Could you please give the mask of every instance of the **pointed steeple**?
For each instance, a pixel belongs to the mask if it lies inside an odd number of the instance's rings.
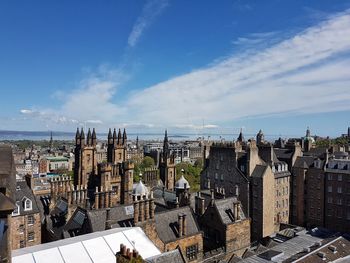
[[[76,142],[76,145],[79,145],[80,143],[80,132],[78,127],[77,129],[75,138]]]
[[[92,145],[95,146],[97,142],[97,138],[95,128],[93,128],[92,137]]]
[[[136,149],[139,150],[139,139],[137,135],[136,142]]]
[[[113,136],[113,144],[116,145],[117,141],[117,135],[116,130],[114,127]]]
[[[307,138],[311,137],[311,134],[309,126],[308,125],[306,132],[306,136]]]
[[[81,144],[84,145],[85,143],[85,135],[83,129],[84,128],[81,128],[81,132],[80,136]]]
[[[91,145],[92,144],[91,141],[92,137],[91,136],[91,131],[89,127],[87,137],[87,145]]]
[[[127,143],[127,136],[125,128],[124,128],[123,132],[122,143],[124,145],[128,144]]]
[[[111,128],[109,128],[108,137],[108,144],[112,144],[113,143],[113,139],[112,135]]]
[[[264,142],[264,135],[261,129],[260,129],[257,135],[256,136],[256,140],[257,144],[260,144]]]
[[[238,142],[243,142],[244,140],[243,132],[242,131],[242,127],[240,130],[240,133],[237,139]]]
[[[117,143],[119,146],[122,142],[122,139],[121,130],[119,128],[118,132]]]

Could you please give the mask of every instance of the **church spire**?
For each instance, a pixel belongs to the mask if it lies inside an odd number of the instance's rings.
[[[113,143],[115,146],[117,139],[117,135],[116,130],[114,127],[113,136]]]
[[[75,138],[76,140],[76,145],[80,144],[80,132],[78,127],[77,129]]]
[[[87,145],[91,145],[92,144],[91,141],[91,131],[89,127],[87,137]]]
[[[127,143],[127,136],[125,128],[124,128],[123,132],[122,143],[124,145],[128,144]]]
[[[241,127],[239,135],[237,139],[238,142],[243,142],[244,140],[243,131],[242,133],[242,129]]]
[[[84,128],[81,128],[81,132],[80,136],[81,144],[84,145],[85,143],[85,135],[83,129]]]

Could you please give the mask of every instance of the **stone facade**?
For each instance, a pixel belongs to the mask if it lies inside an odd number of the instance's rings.
[[[97,163],[96,133],[94,128],[92,132],[88,131],[87,139],[85,141],[85,136],[83,130],[79,131],[78,128],[76,135],[74,181],[75,188],[88,188],[88,197],[91,204],[95,204],[95,199],[98,198],[98,203],[96,203],[96,207],[106,207],[106,202],[107,198],[111,206],[118,204],[132,204],[133,171],[134,167],[132,163],[127,161],[127,137],[125,129],[122,134],[119,128],[118,135],[115,128],[113,133],[113,135],[110,128],[108,135],[107,158],[107,163]]]
[[[12,219],[12,226],[11,224],[12,232],[12,248],[13,250],[25,247],[41,244],[41,223],[40,216],[39,212],[31,215],[13,216]]]

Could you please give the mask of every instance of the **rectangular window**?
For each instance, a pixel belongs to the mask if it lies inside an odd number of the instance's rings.
[[[23,233],[24,231],[24,225],[22,224],[20,225],[19,226],[19,233]]]
[[[342,175],[340,173],[338,176],[338,181],[342,181]]]
[[[194,244],[196,245],[192,245],[188,247],[186,247],[186,256],[189,260],[193,260],[197,258],[198,248],[198,244]]]
[[[28,241],[34,241],[34,232],[29,232],[28,235]]]
[[[20,248],[24,248],[25,246],[25,241],[24,240],[20,240]]]
[[[34,216],[32,215],[28,215],[28,222],[27,220],[28,224],[29,225],[33,225],[34,223]]]
[[[332,175],[330,174],[328,174],[327,178],[329,179],[327,180],[332,180]]]
[[[328,203],[332,203],[332,197],[328,197],[327,200]]]
[[[342,199],[340,197],[337,201],[338,206],[339,205],[342,205]]]
[[[332,190],[332,186],[328,186],[328,192],[330,192],[331,194]]]
[[[342,187],[338,187],[337,190],[338,193],[342,193]]]

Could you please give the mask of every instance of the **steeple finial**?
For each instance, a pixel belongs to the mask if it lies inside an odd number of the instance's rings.
[[[125,128],[124,128],[123,132],[122,143],[124,145],[128,144],[127,143],[127,136]]]

